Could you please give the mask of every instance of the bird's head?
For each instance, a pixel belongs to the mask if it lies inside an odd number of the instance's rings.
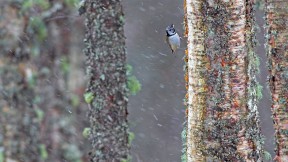
[[[166,27],[166,32],[167,36],[171,36],[176,34],[176,31],[174,27],[174,24],[172,24]]]

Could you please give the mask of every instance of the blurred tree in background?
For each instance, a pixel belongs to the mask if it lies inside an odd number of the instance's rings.
[[[83,67],[84,57],[81,53],[81,44],[84,30],[83,25],[78,25],[75,23],[83,21],[76,17],[77,13],[74,6],[79,1],[69,0],[52,1],[40,0],[15,0],[13,1],[1,1],[0,38],[1,36],[0,49],[0,56],[1,76],[0,85],[1,95],[0,106],[1,116],[0,161],[45,161],[61,161],[65,160],[75,162],[85,161],[85,156],[87,152],[87,141],[83,140],[82,131],[87,124],[85,120],[85,115],[87,110],[81,100],[84,89],[84,78]],[[72,24],[75,28],[70,28]]]
[[[28,27],[27,17],[24,15],[19,15],[21,8],[17,3],[8,3],[4,4],[1,1],[0,5],[1,9],[1,17],[0,26],[1,40],[0,44],[1,48],[0,63],[0,76],[1,74],[0,83],[0,106],[1,116],[0,120],[1,124],[0,133],[0,161],[10,161],[15,162],[21,159],[21,161],[29,161],[36,162],[41,161],[40,150],[39,148],[40,144],[40,121],[36,114],[37,108],[33,103],[35,98],[35,87],[34,76],[35,66],[30,64],[31,60],[29,46],[31,45],[29,41],[31,35],[27,34],[23,35],[23,31]]]

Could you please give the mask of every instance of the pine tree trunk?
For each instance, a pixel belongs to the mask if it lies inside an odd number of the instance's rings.
[[[274,160],[281,162],[288,161],[288,147],[287,149],[288,141],[288,118],[287,114],[288,102],[288,50],[287,46],[288,38],[288,31],[287,27],[288,15],[288,1],[265,0],[265,4],[266,16],[267,51],[268,59],[269,77],[269,81],[270,89],[272,97],[272,115],[274,123],[275,130],[276,148],[276,156]]]
[[[203,123],[205,112],[206,105],[207,87],[206,71],[207,57],[205,51],[204,43],[205,39],[205,32],[206,30],[203,22],[204,20],[204,16],[202,12],[204,1],[200,0],[190,1],[192,0],[186,0],[186,35],[188,38],[188,48],[186,51],[186,59],[187,63],[186,74],[186,85],[187,92],[186,96],[188,113],[187,111],[187,160],[190,162],[195,161],[204,161],[205,159],[203,152],[204,148],[203,143]]]
[[[1,125],[0,130],[0,161],[11,162],[25,161],[34,162],[40,162],[41,160],[39,145],[39,121],[36,115],[34,102],[35,98],[35,85],[31,82],[33,79],[33,75],[35,68],[31,63],[29,50],[28,36],[22,33],[26,33],[25,29],[27,17],[19,14],[20,9],[15,2],[0,2],[0,13],[1,17],[0,22],[0,36],[1,38],[0,47],[0,121]]]
[[[70,34],[71,19],[68,19],[72,13],[68,1],[52,1],[40,0],[38,1],[0,1],[0,35],[1,39],[0,44],[0,113],[0,120],[1,124],[0,133],[4,139],[0,138],[0,162],[3,155],[4,161],[17,162],[27,161],[31,162],[52,161],[79,161],[83,159],[86,144],[81,134],[84,125],[79,112],[86,110],[72,104],[73,91],[68,88],[68,74],[74,73],[70,69],[69,56],[71,45],[75,45],[70,40]],[[78,45],[83,40],[78,38]],[[76,26],[72,28],[79,30]],[[81,128],[80,132],[77,126]]]
[[[254,161],[261,160],[262,149],[257,106],[257,83],[255,77],[257,70],[257,58],[254,52],[254,19],[253,0],[240,0],[230,1],[222,0],[218,1],[198,0],[186,0],[186,32],[188,39],[187,62],[187,68],[186,77],[188,90],[187,95],[188,112],[187,117],[187,157],[188,161],[204,161],[208,160],[233,161]]]
[[[91,161],[118,161],[128,159],[129,151],[128,140],[127,105],[126,72],[126,53],[125,46],[124,25],[123,12],[120,0],[111,1],[103,0],[86,0],[86,37],[85,42],[86,44],[85,53],[87,57],[86,65],[87,73],[89,81],[87,91],[85,95],[86,100],[89,104],[89,117],[91,128],[90,140],[91,140],[93,148],[91,152]]]

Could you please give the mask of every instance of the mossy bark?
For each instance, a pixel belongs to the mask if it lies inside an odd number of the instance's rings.
[[[89,104],[89,112],[88,116],[91,124],[91,131],[90,138],[93,148],[90,153],[92,161],[121,161],[129,158],[128,132],[127,115],[127,101],[128,103],[126,84],[126,53],[125,46],[124,25],[123,12],[120,0],[110,1],[102,0],[98,1],[94,0],[87,0],[85,4],[86,11],[86,37],[85,41],[86,47],[84,51],[87,57],[86,65],[87,74],[89,82],[88,83],[87,92],[92,100]]]
[[[288,31],[287,27],[288,15],[288,1],[283,1],[265,0],[266,24],[266,29],[267,39],[266,43],[268,59],[269,77],[269,81],[270,89],[272,97],[272,107],[271,107],[275,130],[276,149],[276,156],[274,160],[281,162],[288,161],[288,147],[287,149],[288,141],[288,118],[287,114],[288,100],[288,48],[287,44],[288,40]]]
[[[258,112],[257,109],[257,96],[256,92],[257,84],[255,76],[257,69],[255,63],[257,59],[254,53],[255,40],[254,29],[254,17],[253,0],[242,0],[228,1],[224,0],[216,1],[203,0],[193,1],[186,0],[186,33],[188,37],[187,68],[186,77],[188,89],[187,97],[188,101],[188,110],[187,151],[188,161],[247,161],[254,161],[261,160],[262,151]],[[194,157],[189,160],[189,155]]]

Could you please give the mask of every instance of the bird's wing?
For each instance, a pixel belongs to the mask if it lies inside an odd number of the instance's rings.
[[[168,43],[168,37],[166,36],[164,36],[163,39],[165,43]]]

